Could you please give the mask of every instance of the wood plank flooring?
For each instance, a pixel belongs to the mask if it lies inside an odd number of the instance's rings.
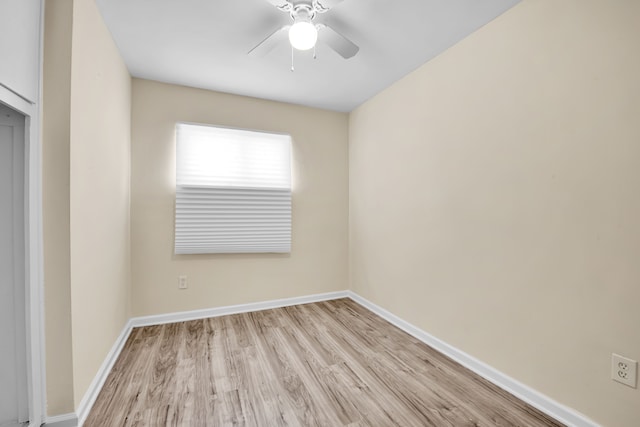
[[[557,422],[467,370],[349,299],[330,301],[158,326],[134,329],[95,403],[84,426],[348,426],[352,427],[377,426],[561,426]]]

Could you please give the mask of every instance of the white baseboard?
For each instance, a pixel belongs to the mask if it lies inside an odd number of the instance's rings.
[[[54,416],[49,416],[45,418],[44,427],[76,427],[78,424],[78,419],[75,413],[70,413]]]
[[[339,291],[327,293],[317,294],[306,296],[281,299],[252,303],[198,310],[146,316],[132,318],[131,321],[133,327],[147,326],[201,319],[212,317],[264,310],[282,307],[330,300],[349,297],[348,291]]]
[[[397,316],[351,291],[347,291],[349,298],[431,347],[499,387],[555,419],[569,426],[578,427],[600,427],[597,423],[591,420],[584,415],[557,402],[549,397],[532,389],[479,360],[433,336],[421,329],[405,321]]]
[[[88,415],[96,400],[98,395],[123,348],[133,328],[131,318],[126,324],[107,355],[76,410],[78,421],[77,425],[81,427],[84,423]]]

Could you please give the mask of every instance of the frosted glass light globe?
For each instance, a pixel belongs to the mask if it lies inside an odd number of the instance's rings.
[[[318,34],[316,27],[311,22],[305,21],[298,21],[293,24],[289,30],[289,39],[291,44],[295,49],[302,50],[308,50],[314,47],[316,43]]]

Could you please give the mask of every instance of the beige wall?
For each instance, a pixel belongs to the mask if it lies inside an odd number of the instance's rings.
[[[206,308],[313,294],[347,289],[348,202],[347,115],[274,102],[134,79],[132,117],[132,218],[133,314],[137,316]],[[290,133],[293,139],[292,251],[290,255],[262,254],[173,256],[175,184],[175,124],[179,121],[205,123],[238,128]],[[188,275],[189,289],[180,291],[177,287],[178,275]]]
[[[131,78],[93,0],[74,0],[74,11],[71,102],[71,156],[70,161],[71,283],[74,373],[74,400],[77,407],[106,356],[130,316],[130,184],[130,152]]]
[[[57,1],[46,3],[44,93],[43,106],[44,240],[47,355],[47,414],[54,415],[70,412],[77,407],[106,356],[130,316],[129,191],[131,78],[100,16],[93,0]]]
[[[613,351],[640,361],[640,261],[640,125],[640,24],[640,2],[593,0],[527,0],[358,108],[350,117],[350,222],[351,286],[356,292],[414,324],[522,382],[607,426],[640,426],[640,391],[610,381],[610,356]]]
[[[45,9],[45,34],[44,41],[42,123],[43,187],[43,231],[45,315],[47,411],[51,415],[73,412],[73,372],[71,346],[70,250],[69,241],[70,224],[69,219],[69,159],[71,60],[71,44],[73,0],[47,1]]]

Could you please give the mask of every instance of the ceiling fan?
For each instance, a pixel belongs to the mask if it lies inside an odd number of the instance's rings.
[[[326,24],[314,22],[317,13],[325,13],[343,0],[266,0],[282,12],[289,13],[293,22],[276,29],[247,53],[251,55],[266,54],[283,41],[287,36],[292,47],[302,51],[314,48],[318,40],[327,45],[345,59],[353,57],[359,50],[358,46]]]

